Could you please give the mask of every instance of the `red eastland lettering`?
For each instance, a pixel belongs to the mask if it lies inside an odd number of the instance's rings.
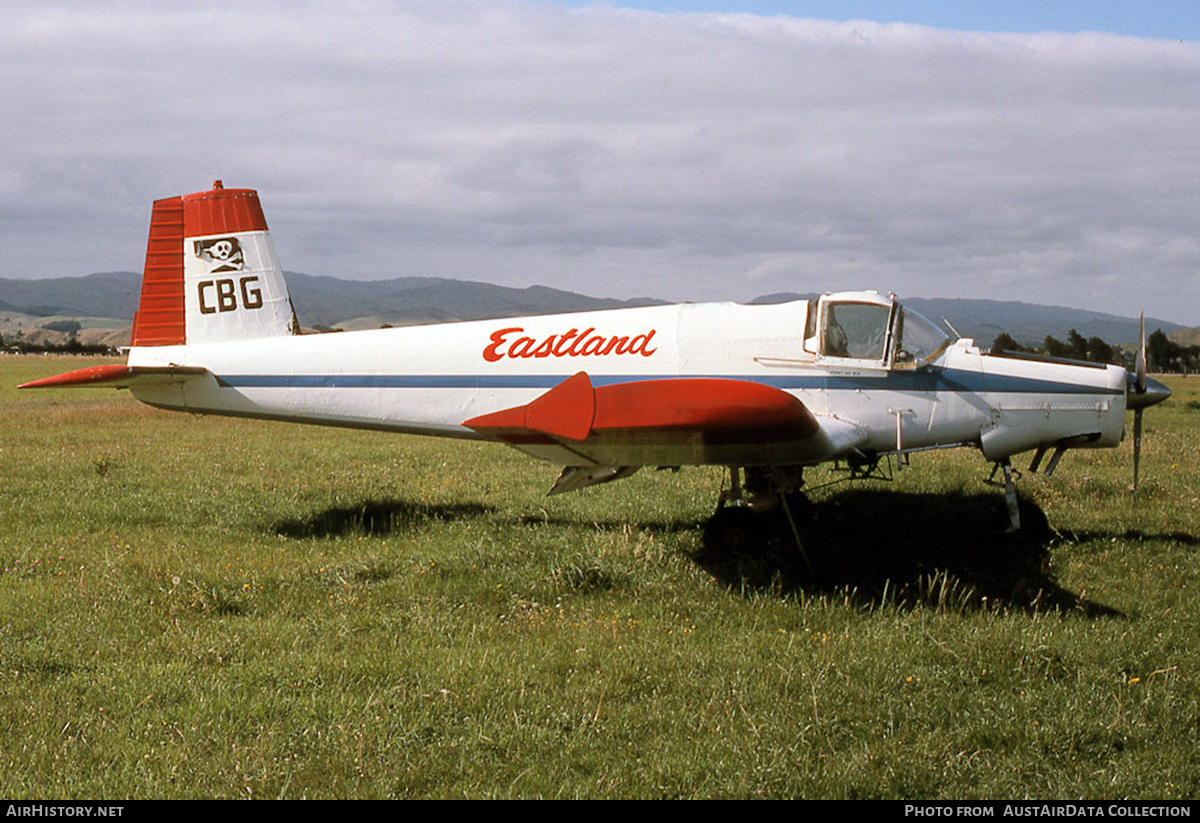
[[[497,362],[504,356],[498,352],[499,347],[504,343],[504,339],[507,334],[524,331],[522,327],[513,327],[499,330],[495,332],[490,336],[491,344],[484,349],[483,354],[484,359],[489,362]]]
[[[576,349],[578,347],[585,343],[586,339],[594,332],[594,328],[590,327],[582,333],[570,347],[567,352],[567,355],[573,357],[578,356],[582,353]]]
[[[527,357],[532,357],[533,353],[532,348],[535,342],[531,337],[521,337],[510,347],[508,355],[510,358]]]
[[[572,328],[561,336],[553,352],[554,356],[559,357],[565,356],[566,352],[562,351],[562,347],[570,340],[574,338],[578,333],[577,329]]]
[[[510,342],[509,337],[525,332],[523,327],[508,327],[490,334],[490,343],[483,349],[482,356],[487,362],[496,362],[506,357],[512,359],[558,357],[575,357],[640,354],[645,357],[651,356],[658,350],[650,345],[657,330],[653,330],[631,337],[620,335],[607,336],[595,334],[595,327],[589,327],[581,333],[573,328],[561,335],[553,334],[539,341],[527,336],[517,337]]]
[[[650,341],[656,330],[651,330],[650,332],[640,335],[634,337],[630,345],[629,353],[638,353],[648,357],[654,353],[657,349],[648,349]]]
[[[533,356],[539,358],[544,358],[550,356],[553,352],[556,335],[551,335],[533,351]]]

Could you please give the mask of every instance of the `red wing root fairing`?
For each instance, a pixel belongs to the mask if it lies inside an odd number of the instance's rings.
[[[581,371],[528,404],[471,418],[464,425],[505,442],[518,442],[532,434],[573,441],[584,447],[591,438],[633,444],[655,441],[686,443],[693,446],[765,446],[804,440],[819,431],[819,424],[802,402],[782,390],[749,381],[711,378],[671,378],[619,383],[594,388],[588,374]]]

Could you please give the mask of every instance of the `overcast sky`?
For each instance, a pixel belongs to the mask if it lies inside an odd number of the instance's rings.
[[[522,286],[540,283],[599,296],[742,300],[773,292],[873,288],[905,296],[982,297],[1057,304],[1200,324],[1200,50],[1196,4],[1059,3],[1033,17],[1034,3],[508,2],[209,3],[197,8],[137,1],[105,3],[7,3],[0,13],[0,230],[6,251],[0,277],[48,277],[141,267],[151,200],[208,188],[212,180],[258,189],[285,269],[357,279],[430,274]]]

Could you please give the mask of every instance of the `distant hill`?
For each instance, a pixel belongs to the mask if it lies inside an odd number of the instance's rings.
[[[286,272],[289,291],[301,322],[306,326],[363,327],[354,320],[369,317],[373,325],[408,325],[417,323],[591,310],[660,304],[664,301],[647,298],[624,300],[597,298],[542,286],[517,289],[479,282],[437,278],[409,277],[378,281],[356,281]],[[120,318],[131,322],[139,300],[141,275],[133,272],[109,272],[77,277],[30,280],[0,278],[0,311],[17,312],[41,318]]]
[[[349,328],[363,327],[356,319],[369,317],[375,327],[385,322],[395,325],[593,310],[661,304],[665,301],[646,298],[623,300],[598,298],[542,286],[517,289],[479,282],[437,278],[410,277],[379,281],[352,281],[329,277],[320,277],[288,272],[286,278],[297,314],[304,325],[339,326]]]
[[[1064,341],[1069,329],[1075,329],[1083,338],[1098,337],[1112,344],[1130,343],[1138,339],[1138,319],[1060,306],[1047,306],[1016,301],[906,297],[900,296],[901,302],[932,321],[941,325],[944,317],[962,336],[973,338],[985,348],[1002,332],[1006,332],[1023,345],[1033,347],[1041,345],[1048,334]],[[1165,320],[1146,318],[1147,333],[1160,328],[1167,334],[1185,329],[1182,325]],[[816,295],[783,293],[765,296],[752,302],[771,303],[795,299],[810,299]]]
[[[1048,334],[1065,341],[1068,330],[1075,329],[1083,338],[1098,337],[1114,345],[1138,340],[1138,319],[1059,306],[1046,306],[1012,301],[907,298],[904,303],[935,322],[947,317],[962,335],[974,338],[985,347],[1001,332],[1006,332],[1024,346],[1039,346]],[[1146,318],[1147,333],[1159,328],[1168,333],[1182,329],[1182,325],[1165,320]]]
[[[1177,344],[1187,347],[1200,345],[1200,329],[1194,328],[1190,328],[1168,333],[1169,340]]]
[[[131,272],[106,272],[77,277],[67,277],[36,280],[0,278],[0,310],[20,312],[37,317],[66,316],[123,318],[131,320],[138,301],[142,275]]]
[[[357,281],[290,273],[285,274],[299,319],[306,326],[357,328],[566,312],[660,304],[665,301],[643,298],[628,300],[604,299],[542,286],[517,289],[479,282],[425,277],[409,277],[378,281]],[[0,279],[0,331],[30,333],[49,322],[77,318],[86,329],[104,327],[115,337],[112,327],[130,323],[138,301],[141,275],[133,272],[105,272],[85,276],[36,280]],[[1010,301],[952,299],[902,298],[904,303],[936,323],[945,318],[957,331],[987,347],[1002,330],[1024,345],[1038,346],[1048,334],[1063,340],[1072,328],[1085,337],[1096,336],[1116,345],[1137,340],[1137,320],[1091,311]],[[1176,338],[1187,333],[1182,325],[1147,317],[1147,331],[1160,329]],[[750,302],[771,303],[814,297],[812,294],[769,294]]]

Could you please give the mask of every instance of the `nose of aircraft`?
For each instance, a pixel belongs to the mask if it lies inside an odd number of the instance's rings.
[[[1127,409],[1139,409],[1158,404],[1170,397],[1172,393],[1170,389],[1161,382],[1152,378],[1145,377],[1145,388],[1142,392],[1137,389],[1135,375],[1131,373],[1128,378],[1127,389]]]

